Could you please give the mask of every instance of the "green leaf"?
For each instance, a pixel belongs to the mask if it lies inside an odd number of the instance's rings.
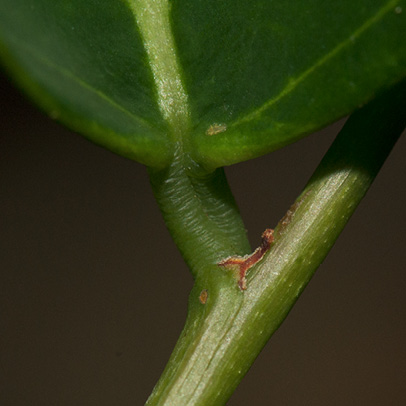
[[[406,50],[403,44],[406,33],[406,5],[404,1],[361,0],[355,1],[346,0],[336,2],[315,0],[299,1],[190,1],[174,2],[174,26],[191,105],[197,131],[192,139],[199,161],[209,162],[214,166],[230,164],[269,152],[316,130],[351,112],[372,97],[377,90],[398,80],[406,72]],[[208,137],[206,129],[213,123],[222,123],[227,130]]]
[[[34,0],[0,0],[0,29],[3,45],[4,60],[16,73],[23,86],[52,116],[58,118],[70,127],[87,135],[94,141],[124,155],[148,164],[157,164],[168,159],[169,146],[166,134],[167,126],[156,103],[155,86],[147,55],[134,16],[127,3],[123,1],[76,0],[64,1]]]
[[[92,140],[121,154],[153,167],[169,166],[177,143],[197,163],[210,169],[252,158],[281,147],[349,113],[401,79],[406,74],[406,52],[403,42],[406,37],[406,0],[368,0],[329,2],[318,0],[299,1],[241,0],[92,0],[86,1],[0,0],[0,48],[4,61],[30,95],[52,115]]]

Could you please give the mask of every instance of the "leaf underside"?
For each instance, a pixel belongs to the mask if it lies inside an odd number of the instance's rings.
[[[299,1],[239,0],[87,0],[54,1],[44,0],[0,0],[0,51],[5,64],[28,94],[51,115],[100,145],[152,167],[164,167],[171,162],[175,144],[181,143],[184,152],[200,165],[212,169],[256,157],[286,145],[348,114],[403,77],[406,71],[406,50],[403,44],[406,33],[406,2],[401,0],[369,0],[330,2],[318,0]]]

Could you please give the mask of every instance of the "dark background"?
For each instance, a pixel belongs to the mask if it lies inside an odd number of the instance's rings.
[[[125,406],[144,404],[167,361],[185,319],[187,298],[193,281],[166,229],[152,194],[144,167],[98,147],[53,122],[28,102],[1,76],[0,136],[0,405]],[[232,406],[253,405],[406,405],[406,300],[405,209],[406,140],[402,137],[366,197],[285,322],[268,344],[228,404]],[[253,245],[257,245],[262,230],[275,225],[302,189],[343,122],[329,128],[268,156],[228,168],[229,179],[247,226]]]

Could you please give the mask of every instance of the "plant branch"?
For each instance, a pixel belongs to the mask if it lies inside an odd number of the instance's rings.
[[[207,265],[211,270],[207,278],[197,279],[189,300],[189,312],[185,327],[163,374],[147,403],[149,405],[224,405],[265,344],[284,319],[316,269],[325,257],[369,187],[406,124],[406,117],[404,113],[406,87],[404,82],[354,114],[348,121],[302,193],[275,230],[275,242],[262,261],[252,268],[247,277],[247,291],[241,292],[234,281],[217,284],[212,275],[223,275],[228,273],[212,264]],[[195,266],[200,266],[202,262],[194,262],[186,254],[187,260]],[[203,303],[199,298],[203,289],[207,294]],[[184,238],[180,232],[175,236],[178,242]],[[221,248],[214,257],[209,255],[211,260],[216,260]]]

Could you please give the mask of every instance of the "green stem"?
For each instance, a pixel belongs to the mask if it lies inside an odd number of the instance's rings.
[[[235,253],[246,254],[250,249],[245,229],[236,204],[228,185],[223,169],[218,169],[212,173],[204,173],[200,171],[190,169],[190,165],[185,161],[181,145],[179,144],[176,150],[173,162],[167,169],[158,171],[149,169],[151,184],[157,201],[161,209],[166,224],[174,240],[196,279],[200,278],[220,260]]]
[[[228,274],[211,263],[207,278],[197,279],[189,299],[189,312],[185,327],[163,374],[147,403],[149,405],[224,405],[264,345],[286,316],[303,289],[332,246],[372,182],[406,124],[404,110],[406,89],[404,83],[353,115],[346,124],[301,195],[278,225],[275,232],[275,242],[263,261],[257,264],[248,274],[248,289],[244,292],[239,291],[235,281],[212,282],[214,275]],[[199,300],[199,295],[203,288],[208,290],[207,302],[203,305]],[[181,242],[183,237],[179,234],[175,237]],[[187,260],[197,266],[193,259]]]

